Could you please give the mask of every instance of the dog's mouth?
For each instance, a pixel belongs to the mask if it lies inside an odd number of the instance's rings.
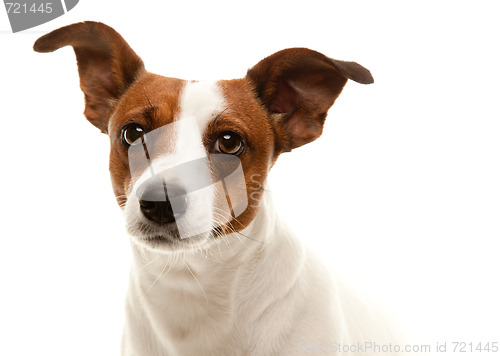
[[[154,243],[170,243],[176,240],[177,239],[176,237],[172,238],[171,236],[157,235],[153,236],[142,238],[146,241]]]
[[[148,250],[152,250],[161,252],[192,251],[198,249],[208,241],[211,234],[208,234],[204,236],[201,235],[193,237],[189,239],[181,239],[174,237],[170,235],[157,235],[145,237],[133,237],[134,243]]]
[[[187,238],[182,238],[180,233],[175,224],[162,225],[154,224],[142,224],[138,224],[139,228],[129,229],[129,233],[132,237],[132,241],[137,245],[147,249],[168,251],[191,250],[195,248],[198,248],[215,236],[217,236],[216,229],[207,232],[194,235]]]

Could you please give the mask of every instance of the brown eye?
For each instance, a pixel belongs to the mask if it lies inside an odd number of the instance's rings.
[[[127,125],[122,128],[122,140],[123,144],[127,147],[134,145],[137,145],[141,143],[141,140],[138,140],[146,133],[141,125],[134,123],[132,123]]]
[[[226,131],[220,135],[215,143],[214,148],[217,152],[228,154],[237,155],[242,153],[243,147],[243,143],[242,139],[239,135],[235,133],[230,131]]]

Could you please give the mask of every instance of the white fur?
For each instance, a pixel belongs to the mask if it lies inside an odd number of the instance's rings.
[[[148,249],[139,244],[133,244],[133,262],[126,305],[126,321],[122,345],[122,356],[168,356],[299,355],[318,346],[326,347],[335,343],[353,345],[357,342],[389,343],[380,319],[368,320],[372,312],[346,291],[338,281],[332,281],[329,273],[316,258],[279,219],[275,212],[267,190],[257,216],[244,231],[213,239],[207,238],[191,248],[175,251]],[[155,163],[155,170],[203,155],[200,137],[207,124],[225,105],[216,85],[212,83],[189,83],[182,94],[180,121],[195,118],[199,131],[190,133],[188,125],[177,129],[175,149]],[[205,192],[194,198],[193,205],[189,208],[213,217],[206,200],[212,199],[211,193]],[[138,203],[132,190],[125,211],[129,224],[140,218]],[[204,207],[198,210],[196,203]]]
[[[206,128],[209,122],[224,110],[226,104],[222,94],[222,92],[216,81],[201,81],[199,82],[188,82],[183,89],[180,101],[180,119],[187,118],[195,118],[198,124],[199,129],[203,132]]]
[[[274,211],[270,198],[266,196],[256,219],[241,234],[232,234],[222,238],[204,249],[167,254],[134,248],[134,258],[127,301],[127,320],[123,340],[123,356],[141,355],[215,355],[301,355],[306,346],[329,345],[335,342],[345,345],[354,345],[358,342],[376,342],[382,345],[391,342],[384,328],[382,319],[368,320],[373,311],[368,309],[338,283],[333,283],[328,272],[317,259],[278,218]]]

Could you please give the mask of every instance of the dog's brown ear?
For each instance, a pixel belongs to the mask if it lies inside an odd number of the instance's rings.
[[[38,52],[51,52],[68,45],[72,46],[76,55],[77,62],[80,79],[80,85],[85,97],[85,115],[89,121],[106,134],[112,100],[120,97],[141,73],[145,71],[143,62],[120,35],[112,28],[104,24],[96,22],[82,22],[63,27],[39,38],[34,45],[34,50]]]
[[[278,122],[276,126],[280,140],[281,150],[287,151],[313,141],[321,135],[327,112],[341,92],[348,79],[364,84],[373,83],[373,78],[368,70],[355,62],[347,62],[331,59],[317,52],[303,48],[293,48],[280,51],[264,59],[247,72],[247,78],[252,82],[257,96],[268,111],[273,114],[282,114],[277,117]]]

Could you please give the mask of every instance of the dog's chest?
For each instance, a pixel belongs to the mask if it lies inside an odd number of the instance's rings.
[[[200,268],[205,272],[208,267],[194,266],[182,262],[159,263],[134,272],[129,292],[129,310],[133,310],[136,320],[130,320],[129,324],[132,328],[136,325],[141,328],[147,325],[146,337],[140,342],[152,345],[158,343],[157,347],[173,351],[167,355],[176,354],[228,354],[220,349],[228,345],[235,345],[235,339],[239,339],[239,333],[234,322],[240,319],[239,312],[234,295],[234,284],[236,275],[226,270],[227,266],[223,265],[212,265],[209,273],[201,273]]]

